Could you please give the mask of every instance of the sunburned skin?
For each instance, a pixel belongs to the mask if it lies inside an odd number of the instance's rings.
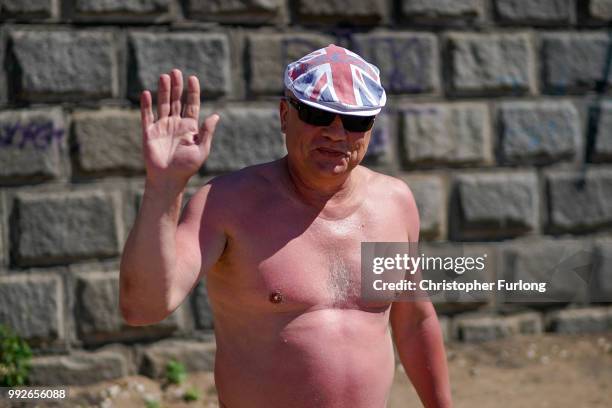
[[[214,313],[217,348],[215,379],[220,401],[224,407],[333,407],[371,408],[385,407],[394,373],[394,359],[391,336],[388,327],[390,302],[366,303],[360,297],[360,246],[362,241],[407,241],[407,215],[401,211],[401,204],[393,201],[393,191],[399,181],[375,173],[360,166],[353,171],[361,181],[353,211],[341,219],[324,219],[317,212],[299,201],[283,183],[284,159],[273,163],[249,168],[213,181],[205,209],[221,216],[229,238],[222,256],[207,275],[209,298]]]
[[[214,321],[216,343],[215,380],[221,406],[229,408],[385,408],[389,396],[395,365],[393,346],[395,342],[402,365],[426,408],[452,408],[445,354],[439,323],[431,302],[394,302],[391,293],[367,301],[361,297],[361,242],[417,242],[419,233],[418,210],[413,196],[405,182],[373,172],[359,165],[366,154],[372,130],[354,131],[345,129],[343,120],[337,114],[329,124],[314,123],[284,98],[279,103],[279,118],[288,154],[284,158],[215,178],[196,192],[181,212],[182,197],[187,182],[207,160],[219,115],[208,116],[198,130],[200,103],[199,81],[193,76],[188,78],[187,105],[181,108],[183,81],[180,70],[161,75],[158,90],[158,119],[153,116],[151,92],[145,90],[141,96],[141,117],[143,125],[143,148],[147,175],[142,203],[122,255],[120,279],[120,309],[127,324],[142,326],[162,321],[182,303],[199,280],[206,280]]]

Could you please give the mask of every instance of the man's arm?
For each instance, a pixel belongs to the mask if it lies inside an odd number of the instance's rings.
[[[430,301],[407,301],[405,302],[396,302],[392,306],[390,319],[393,331],[393,337],[404,369],[415,388],[423,404],[427,408],[452,406],[447,364],[441,331],[435,310]]]
[[[120,270],[120,308],[125,321],[131,325],[147,325],[161,321],[177,308],[197,283],[202,273],[208,271],[220,257],[225,245],[226,239],[222,228],[215,222],[214,211],[208,198],[211,188],[210,183],[198,191],[191,199],[184,210],[180,222],[178,221],[183,193],[173,194],[168,190],[161,192],[153,188],[145,189],[143,200],[137,218],[124,247]]]
[[[452,404],[447,363],[440,325],[434,307],[429,300],[410,300],[393,303],[390,314],[390,319],[395,343],[404,369],[415,388],[423,404],[427,408],[451,407]],[[404,203],[407,203],[408,234],[411,245],[416,245],[419,239],[419,231],[420,227],[418,211],[414,198],[409,189],[404,186],[402,194]]]
[[[146,171],[146,178],[144,196],[134,225],[125,244],[120,267],[120,306],[122,314],[127,323],[133,325],[145,325],[155,323],[165,318],[182,302],[197,282],[201,272],[209,269],[221,255],[225,244],[225,237],[221,228],[209,220],[216,218],[208,214],[204,217],[204,209],[210,207],[208,197],[212,186],[206,185],[189,202],[179,223],[180,208],[184,189],[190,177],[196,173],[209,155],[211,140],[219,117],[215,115],[209,116],[199,130],[200,91],[198,79],[193,76],[189,78],[187,101],[183,109],[181,98],[184,85],[181,71],[173,70],[169,75],[160,75],[158,91],[158,120],[153,119],[151,92],[143,91],[141,98],[141,115],[143,134],[143,149]]]

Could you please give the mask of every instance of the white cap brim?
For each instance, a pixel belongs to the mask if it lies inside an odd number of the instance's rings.
[[[349,110],[343,105],[334,106],[328,103],[329,104],[324,105],[308,99],[304,99],[299,97],[291,90],[292,95],[298,100],[303,103],[316,108],[330,112],[344,115],[361,116],[374,116],[381,112],[381,108],[378,108],[366,110],[361,109],[359,110]]]

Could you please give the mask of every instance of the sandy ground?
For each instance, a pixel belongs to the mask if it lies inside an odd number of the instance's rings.
[[[612,406],[612,333],[603,335],[579,336],[553,336],[521,337],[479,344],[466,344],[454,343],[447,346],[453,397],[456,408],[479,407],[536,408],[540,407],[571,408],[597,407],[608,408]],[[146,401],[158,401],[159,405],[149,404],[149,407],[180,408],[218,407],[212,373],[190,373],[185,383],[179,386],[160,383],[145,377],[137,376],[81,387],[70,387],[70,398],[60,405],[33,403],[7,406],[35,407],[123,407],[128,408],[147,407]],[[388,408],[421,407],[420,403],[402,368],[398,366]],[[196,388],[200,395],[197,401],[185,402],[182,397],[189,388]]]

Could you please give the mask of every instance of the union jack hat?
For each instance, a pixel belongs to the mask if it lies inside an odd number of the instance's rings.
[[[379,69],[355,53],[344,48],[331,44],[326,47],[312,52],[287,66],[284,75],[284,85],[300,101],[308,105],[331,112],[359,116],[373,116],[380,112],[386,101],[386,94],[380,82]]]

